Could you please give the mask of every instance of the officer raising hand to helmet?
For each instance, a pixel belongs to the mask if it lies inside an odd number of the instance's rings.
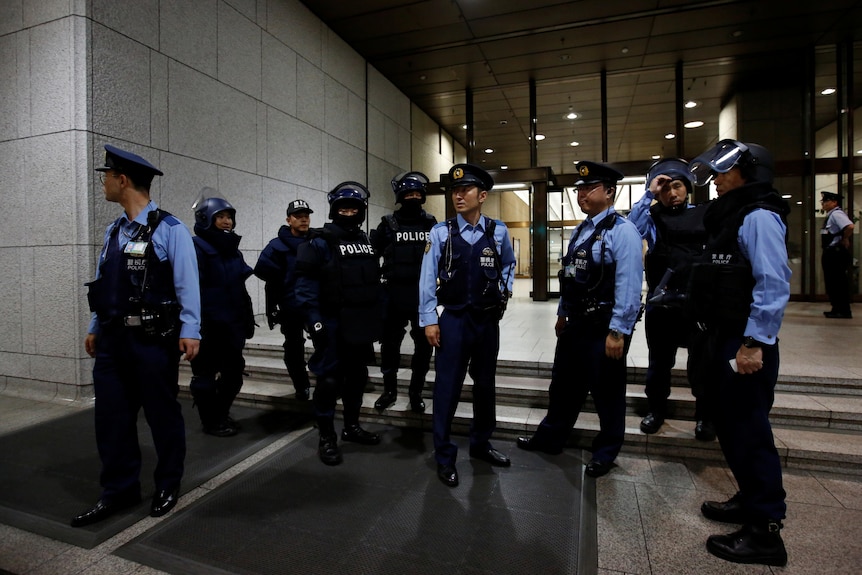
[[[382,297],[378,257],[361,227],[365,220],[369,192],[361,183],[349,181],[337,185],[328,195],[331,222],[320,229],[311,231],[309,241],[299,246],[296,265],[296,300],[303,313],[315,350],[309,362],[310,369],[317,377],[312,400],[320,435],[318,454],[323,464],[336,465],[343,461],[335,430],[334,421],[337,397],[342,396],[344,424],[341,439],[367,445],[379,444],[380,437],[359,427],[359,414],[368,377],[367,363],[373,358],[373,342],[381,337]]]
[[[229,415],[230,407],[242,387],[245,362],[242,354],[246,339],[253,337],[255,324],[251,300],[244,284],[252,272],[238,248],[241,238],[234,230],[236,226],[236,209],[213,188],[204,188],[193,208],[195,219],[193,238],[197,255],[201,289],[202,337],[199,355],[191,361],[193,375],[190,387],[205,433],[219,437],[234,436],[238,431],[238,426]]]
[[[497,466],[510,466],[509,458],[492,447],[489,440],[496,426],[495,403],[495,374],[499,343],[499,321],[512,288],[515,259],[510,237],[505,224],[482,215],[482,206],[494,184],[492,177],[482,168],[469,164],[457,164],[450,169],[448,185],[457,216],[432,228],[421,267],[419,315],[429,344],[437,348],[435,364],[436,374],[433,398],[433,436],[438,479],[450,487],[457,486],[459,481],[455,465],[458,447],[450,439],[450,430],[468,368],[473,382],[473,420],[470,430],[470,456]]]
[[[383,217],[376,230],[371,232],[371,241],[376,253],[383,256],[382,279],[387,298],[381,343],[381,369],[384,381],[384,392],[375,404],[375,408],[382,411],[394,403],[397,396],[397,375],[401,360],[400,349],[406,325],[411,324],[410,335],[414,343],[414,351],[411,362],[411,377],[408,393],[411,410],[418,413],[424,412],[425,404],[421,395],[429,368],[432,350],[419,323],[418,310],[418,286],[421,264],[429,231],[437,222],[435,217],[426,213],[422,208],[425,201],[428,179],[423,173],[412,171],[397,175],[391,182],[397,203],[401,203],[401,208]]]

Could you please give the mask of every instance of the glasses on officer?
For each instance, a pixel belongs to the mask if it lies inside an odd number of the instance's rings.
[[[583,194],[588,195],[600,187],[604,185],[601,181],[596,183],[588,184],[582,184],[575,186],[576,190],[578,194]]]
[[[105,183],[106,177],[110,176],[113,177],[118,177],[118,174],[117,174],[113,172],[100,172],[99,177],[99,179],[100,183],[104,184]]]

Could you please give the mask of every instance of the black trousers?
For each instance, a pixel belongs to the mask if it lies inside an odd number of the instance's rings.
[[[850,253],[840,245],[824,249],[821,262],[823,270],[825,287],[832,307],[831,311],[838,313],[847,314],[851,313],[850,302],[850,282],[849,273],[851,262]]]

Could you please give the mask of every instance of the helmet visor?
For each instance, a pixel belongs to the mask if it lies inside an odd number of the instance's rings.
[[[710,182],[717,173],[726,173],[739,163],[743,156],[748,150],[748,146],[735,140],[722,140],[709,150],[700,155],[691,162],[690,169],[695,185],[702,186]]]

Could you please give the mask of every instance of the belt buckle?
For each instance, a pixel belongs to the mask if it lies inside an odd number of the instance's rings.
[[[123,321],[123,325],[126,327],[140,327],[142,324],[141,316],[137,315],[130,315],[128,316],[124,316]]]

